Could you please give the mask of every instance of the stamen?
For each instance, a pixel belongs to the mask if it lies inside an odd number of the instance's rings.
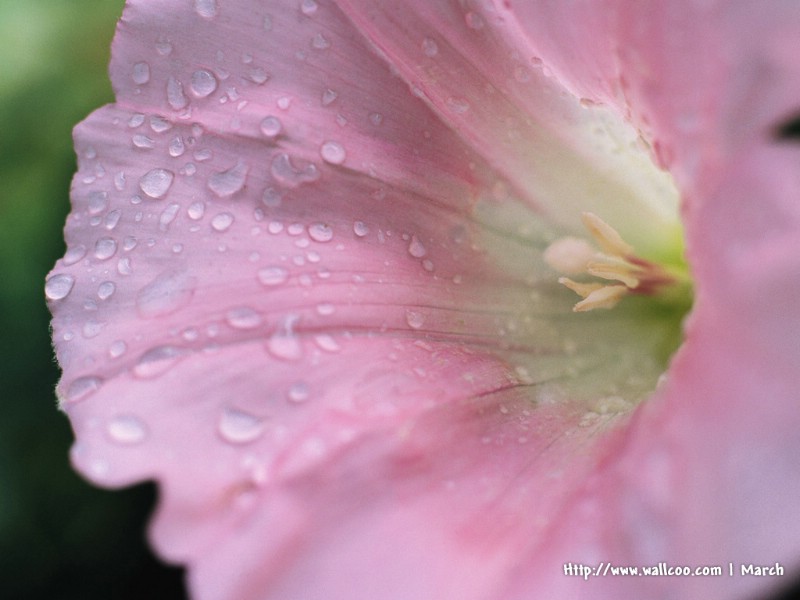
[[[595,251],[585,239],[566,237],[555,241],[545,250],[544,259],[554,270],[570,275],[583,273],[618,283],[607,285],[596,282],[578,282],[566,277],[559,278],[558,282],[584,298],[572,308],[576,313],[597,309],[611,309],[627,294],[654,295],[665,287],[678,283],[680,278],[667,271],[664,267],[637,256],[632,246],[624,241],[616,230],[593,213],[586,212],[581,215],[584,225],[603,252]]]

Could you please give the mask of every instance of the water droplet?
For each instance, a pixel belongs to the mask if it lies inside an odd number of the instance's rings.
[[[200,98],[204,98],[208,96],[217,89],[218,83],[216,78],[212,72],[201,68],[200,70],[194,71],[191,77],[190,89],[194,95]]]
[[[315,342],[319,348],[328,352],[335,352],[339,351],[341,347],[334,337],[328,334],[319,334],[314,337]]]
[[[406,310],[406,320],[409,326],[414,329],[420,329],[424,325],[425,321],[425,317],[423,313],[416,311],[410,310]]]
[[[86,246],[82,245],[73,246],[68,248],[63,259],[63,263],[68,266],[74,264],[83,259],[87,252]]]
[[[136,298],[136,304],[139,315],[145,318],[151,318],[172,313],[187,305],[191,300],[197,285],[196,278],[183,271],[168,270],[160,274],[152,281],[139,291]]]
[[[106,216],[104,225],[106,229],[110,231],[116,228],[122,215],[122,211],[117,209],[108,213]]]
[[[108,237],[102,237],[95,242],[94,255],[98,260],[106,260],[112,257],[117,252],[117,241]]]
[[[198,15],[204,18],[210,19],[215,17],[217,13],[217,7],[216,0],[195,0],[195,10]]]
[[[71,382],[66,391],[66,401],[71,402],[76,402],[81,401],[100,388],[103,382],[102,378],[95,376],[84,376],[75,379]]]
[[[314,240],[318,242],[328,242],[333,238],[334,234],[333,230],[330,225],[323,223],[315,223],[308,227],[309,236]]]
[[[169,225],[173,222],[177,215],[180,209],[180,205],[176,203],[170,203],[162,212],[159,216],[159,226],[160,230],[165,231],[168,229]]]
[[[117,358],[123,355],[127,350],[127,344],[122,340],[116,340],[110,345],[109,350],[109,356],[112,358]]]
[[[290,401],[297,402],[302,402],[308,399],[309,395],[309,390],[308,385],[304,382],[296,382],[289,387],[288,393],[288,397]]]
[[[261,283],[268,286],[272,286],[279,285],[287,281],[289,274],[288,270],[279,266],[269,266],[271,267],[266,267],[258,271],[258,278]]]
[[[263,321],[261,315],[256,311],[249,307],[238,307],[228,311],[226,314],[226,320],[233,328],[245,330],[255,328],[261,325]]]
[[[346,152],[344,148],[340,143],[332,141],[325,141],[320,148],[320,154],[323,159],[330,164],[339,165],[345,161],[346,157]]]
[[[100,334],[106,325],[106,323],[95,319],[90,319],[83,325],[82,330],[82,334],[84,338],[89,339],[93,338]]]
[[[101,213],[107,209],[108,205],[108,196],[107,192],[99,191],[95,191],[90,193],[87,199],[87,209],[90,215],[96,215]]]
[[[470,106],[469,102],[465,99],[461,98],[451,97],[446,100],[447,105],[454,113],[459,114],[464,114],[469,110]]]
[[[57,274],[47,278],[45,285],[45,291],[46,297],[50,300],[60,300],[68,296],[74,285],[75,280],[73,276],[65,274]]]
[[[262,195],[262,202],[265,206],[273,208],[280,206],[282,201],[283,195],[280,191],[272,187],[267,187],[264,191]]]
[[[173,47],[171,43],[167,41],[159,41],[154,45],[159,55],[164,56],[170,55],[173,50]]]
[[[122,275],[130,275],[133,271],[130,258],[126,257],[118,260],[117,266],[117,271]]]
[[[284,360],[291,361],[299,360],[303,353],[302,346],[299,339],[290,331],[276,331],[269,339],[267,343],[267,348],[270,353],[277,358]]]
[[[134,82],[138,85],[143,85],[149,82],[150,78],[150,68],[148,62],[138,62],[133,65],[132,74],[132,78]]]
[[[263,135],[269,138],[274,138],[279,135],[282,129],[282,123],[276,116],[267,116],[260,122],[260,128]]]
[[[329,316],[335,312],[335,306],[330,303],[319,303],[316,308],[317,313],[322,316]]]
[[[213,173],[208,180],[208,186],[218,197],[223,198],[231,196],[243,188],[249,168],[245,163],[238,161],[234,166],[227,170],[220,172]]]
[[[231,213],[227,212],[223,212],[218,214],[214,216],[211,222],[211,226],[215,231],[222,232],[228,229],[232,225],[234,221],[234,217]]]
[[[136,444],[142,442],[147,436],[147,429],[142,420],[137,417],[128,415],[122,415],[114,418],[110,421],[107,428],[108,434],[113,441],[123,444]]]
[[[302,0],[300,6],[302,13],[306,15],[306,16],[310,16],[316,13],[318,9],[318,3],[314,0]]]
[[[328,106],[336,100],[338,96],[337,92],[329,88],[324,91],[322,95],[321,102],[323,106]]]
[[[425,38],[422,43],[422,49],[425,55],[429,57],[433,57],[437,55],[439,51],[438,45],[433,39],[429,38]]]
[[[319,170],[314,163],[303,161],[297,161],[294,165],[288,154],[284,153],[280,153],[273,158],[270,167],[270,171],[273,177],[281,183],[288,187],[295,187],[305,183],[314,182],[320,178],[320,174]]]
[[[249,75],[249,79],[255,83],[259,85],[264,83],[270,79],[270,75],[264,68],[260,67],[256,67],[251,69]]]
[[[184,92],[182,83],[174,77],[171,76],[168,80],[166,88],[167,94],[167,99],[168,103],[173,110],[179,110],[185,108],[188,104],[188,100]]]
[[[408,247],[408,251],[410,255],[416,258],[420,258],[424,257],[428,253],[425,247],[416,236],[412,236],[410,243]]]
[[[468,27],[475,30],[481,30],[484,26],[484,21],[482,17],[478,14],[474,12],[467,12],[465,16],[465,21]]]
[[[179,134],[173,138],[169,141],[168,151],[171,157],[178,157],[183,155],[185,151],[185,145],[183,139]]]
[[[353,225],[353,231],[357,237],[364,237],[368,235],[370,230],[368,226],[362,221],[355,221]]]
[[[262,435],[264,430],[264,424],[263,420],[249,413],[235,409],[227,408],[223,410],[218,425],[218,430],[223,439],[231,443],[240,444],[249,443],[254,441]]]
[[[153,132],[158,133],[164,133],[172,128],[172,123],[164,117],[159,115],[151,115],[149,119],[149,125]]]
[[[329,40],[322,35],[321,33],[317,33],[311,40],[311,44],[312,48],[319,50],[323,50],[329,48],[331,44]]]
[[[132,138],[132,143],[136,148],[145,149],[150,149],[154,148],[155,144],[154,140],[145,135],[141,134],[135,134]]]
[[[165,345],[152,348],[141,355],[133,369],[133,373],[138,377],[143,378],[155,378],[165,373],[170,369],[178,362],[187,355],[186,351],[178,347]]]
[[[205,206],[204,202],[198,200],[191,203],[187,209],[187,213],[190,219],[195,220],[201,219],[204,215],[205,210]]]
[[[110,281],[103,281],[98,287],[97,293],[98,297],[102,300],[106,300],[112,296],[115,293],[116,287],[115,283]]]
[[[149,171],[139,179],[139,188],[149,197],[155,199],[161,199],[166,195],[172,184],[174,179],[174,172],[160,168],[156,168]]]

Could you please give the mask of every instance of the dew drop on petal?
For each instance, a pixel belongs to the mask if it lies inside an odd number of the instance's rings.
[[[98,297],[102,300],[106,300],[109,298],[115,293],[116,287],[115,283],[111,281],[103,281],[98,287],[97,293]]]
[[[234,221],[234,217],[231,213],[227,212],[216,214],[211,221],[211,226],[215,231],[222,232],[228,229],[232,225]]]
[[[411,310],[406,310],[406,321],[409,326],[414,329],[420,329],[424,325],[425,321],[425,317],[423,313],[417,311]]]
[[[191,301],[197,284],[196,278],[183,271],[174,271],[170,270],[160,274],[148,284],[140,290],[136,297],[136,303],[138,314],[144,318],[152,318],[172,313],[185,306]]]
[[[353,223],[353,231],[357,237],[366,237],[369,233],[369,227],[362,221],[358,220]]]
[[[309,390],[308,385],[304,382],[296,382],[290,386],[287,394],[289,399],[293,402],[302,402],[308,399],[309,395]]]
[[[117,252],[117,243],[113,238],[103,237],[96,240],[94,251],[94,256],[99,260],[106,260],[112,257]]]
[[[195,220],[201,219],[204,215],[205,209],[205,203],[199,200],[191,203],[187,209],[187,213],[190,219]]]
[[[180,205],[177,203],[170,203],[161,213],[159,216],[159,226],[162,231],[166,231],[169,225],[173,222],[177,215],[180,209]]]
[[[410,243],[408,247],[408,251],[410,255],[416,258],[420,258],[424,257],[428,253],[425,247],[416,236],[412,236]]]
[[[301,4],[300,6],[302,13],[306,15],[306,16],[310,16],[316,13],[318,9],[318,3],[314,0],[301,0]]]
[[[279,135],[282,129],[282,123],[276,116],[267,116],[260,122],[260,129],[263,135],[271,139]]]
[[[135,134],[132,138],[132,143],[136,148],[145,149],[151,149],[155,147],[155,143],[153,139],[145,135],[141,134]]]
[[[96,215],[101,213],[108,208],[108,196],[107,192],[101,191],[97,191],[90,193],[87,199],[87,209],[90,215]]]
[[[429,38],[425,38],[422,43],[422,49],[425,55],[429,57],[434,57],[438,54],[439,50],[438,45],[433,39]]]
[[[158,115],[151,115],[149,119],[150,128],[156,133],[162,133],[171,129],[172,125],[169,120],[162,116]]]
[[[340,143],[333,141],[325,141],[320,148],[320,154],[323,159],[330,164],[339,165],[345,161],[346,157],[346,152],[344,148]]]
[[[204,18],[210,19],[215,17],[217,14],[217,5],[216,0],[194,0],[195,10],[198,15]]]
[[[245,163],[239,161],[231,168],[221,172],[213,173],[208,180],[208,186],[211,191],[221,198],[229,197],[241,190],[244,186],[247,173],[249,169]]]
[[[60,300],[68,296],[73,288],[75,281],[73,276],[66,274],[57,274],[47,278],[45,285],[45,291],[46,297],[50,300]]]
[[[188,104],[188,100],[184,92],[182,83],[174,77],[171,76],[168,80],[166,89],[167,93],[167,102],[173,110],[179,110],[185,108]]]
[[[217,89],[218,83],[216,78],[212,72],[201,68],[200,70],[194,71],[191,77],[190,89],[194,95],[200,98],[204,98],[208,96]]]
[[[128,415],[122,415],[113,418],[108,424],[107,430],[110,438],[114,441],[121,444],[137,444],[143,441],[147,437],[148,431],[143,421],[137,417]]]
[[[252,442],[256,440],[263,434],[264,428],[264,424],[263,420],[253,415],[246,412],[230,408],[226,408],[221,415],[218,425],[218,430],[222,438],[228,442],[238,444],[242,444]]]
[[[185,151],[185,145],[182,137],[178,135],[171,139],[168,146],[168,151],[171,157],[178,157],[183,155]]]
[[[292,361],[299,360],[303,354],[302,344],[298,338],[293,333],[280,330],[274,333],[267,341],[267,350],[275,357],[283,360]]]
[[[165,169],[157,168],[149,171],[139,179],[139,188],[149,197],[156,199],[161,199],[166,195],[172,184],[174,179],[174,172]]]
[[[85,257],[87,250],[83,244],[74,246],[68,248],[62,260],[65,265],[71,265],[76,263]]]
[[[66,400],[69,402],[77,402],[84,399],[99,389],[104,381],[98,376],[83,376],[72,381],[68,387],[66,393]]]
[[[132,74],[132,78],[134,82],[138,85],[143,85],[149,82],[150,78],[150,65],[146,62],[138,62],[133,65]]]
[[[288,187],[296,187],[302,184],[317,181],[320,177],[320,173],[318,168],[312,162],[299,161],[295,165],[287,153],[280,153],[273,158],[270,165],[270,172],[276,180]]]
[[[332,240],[334,233],[330,225],[323,223],[315,223],[308,227],[309,236],[315,241],[324,243]]]
[[[234,328],[244,330],[256,328],[261,325],[263,321],[261,315],[256,311],[249,307],[237,307],[226,312],[226,319],[230,326]]]
[[[258,279],[263,285],[272,286],[279,285],[287,281],[289,274],[288,270],[279,266],[271,266],[258,270]]]
[[[123,355],[127,350],[127,344],[122,340],[115,340],[109,347],[109,356],[112,358],[117,358]]]
[[[186,351],[178,347],[165,345],[152,348],[141,355],[138,361],[133,368],[133,372],[137,377],[144,378],[155,378],[165,373],[186,356]]]

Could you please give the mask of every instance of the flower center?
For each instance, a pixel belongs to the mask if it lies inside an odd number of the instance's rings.
[[[687,310],[691,300],[691,285],[685,262],[672,265],[647,259],[637,254],[633,246],[627,243],[613,227],[593,213],[583,212],[582,217],[583,224],[600,250],[595,249],[586,239],[571,237],[559,238],[545,250],[544,259],[551,268],[566,275],[589,275],[613,283],[607,284],[596,281],[582,282],[561,276],[557,281],[584,299],[574,305],[573,311],[578,312],[613,308],[625,297],[632,294],[653,297],[678,307],[686,303]]]

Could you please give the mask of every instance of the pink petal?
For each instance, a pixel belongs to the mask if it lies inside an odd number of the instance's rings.
[[[112,71],[119,102],[96,113],[75,131],[80,162],[67,229],[68,252],[48,281],[58,355],[65,372],[59,392],[79,438],[72,455],[77,468],[99,483],[116,486],[155,476],[164,492],[152,536],[164,557],[190,564],[192,590],[199,598],[382,597],[527,598],[533,590],[559,597],[641,586],[640,595],[670,591],[713,598],[760,589],[756,580],[683,578],[666,581],[567,578],[562,571],[564,561],[642,563],[790,562],[797,554],[797,456],[796,358],[798,214],[790,183],[796,182],[796,150],[772,144],[771,128],[792,111],[799,78],[790,55],[789,16],[761,10],[752,37],[738,38],[745,16],[721,10],[717,28],[691,11],[571,5],[474,6],[471,12],[419,1],[396,7],[365,2],[270,4],[160,1],[130,3],[121,24]],[[652,133],[655,151],[677,175],[686,195],[687,230],[700,293],[686,339],[665,387],[631,419],[585,415],[585,404],[532,405],[546,375],[564,375],[549,360],[565,351],[556,343],[579,328],[544,328],[558,298],[542,299],[543,317],[521,332],[503,328],[520,320],[546,232],[515,242],[516,223],[487,221],[473,207],[495,191],[498,213],[528,216],[532,205],[567,229],[577,215],[557,211],[569,191],[547,168],[561,152],[576,151],[575,167],[594,168],[579,135],[585,120],[575,99],[550,100],[559,90],[529,59],[535,54],[579,95],[614,103]],[[754,87],[757,64],[769,64],[777,77]],[[520,373],[516,359],[537,351],[534,373]],[[660,32],[684,32],[681,44],[661,42]],[[725,56],[748,68],[728,71],[716,67]],[[372,51],[371,42],[394,64],[398,79]],[[624,178],[608,190],[634,190],[640,183]],[[528,245],[503,261],[496,249]],[[629,86],[620,102],[618,69]],[[687,109],[700,118],[683,128]]]

